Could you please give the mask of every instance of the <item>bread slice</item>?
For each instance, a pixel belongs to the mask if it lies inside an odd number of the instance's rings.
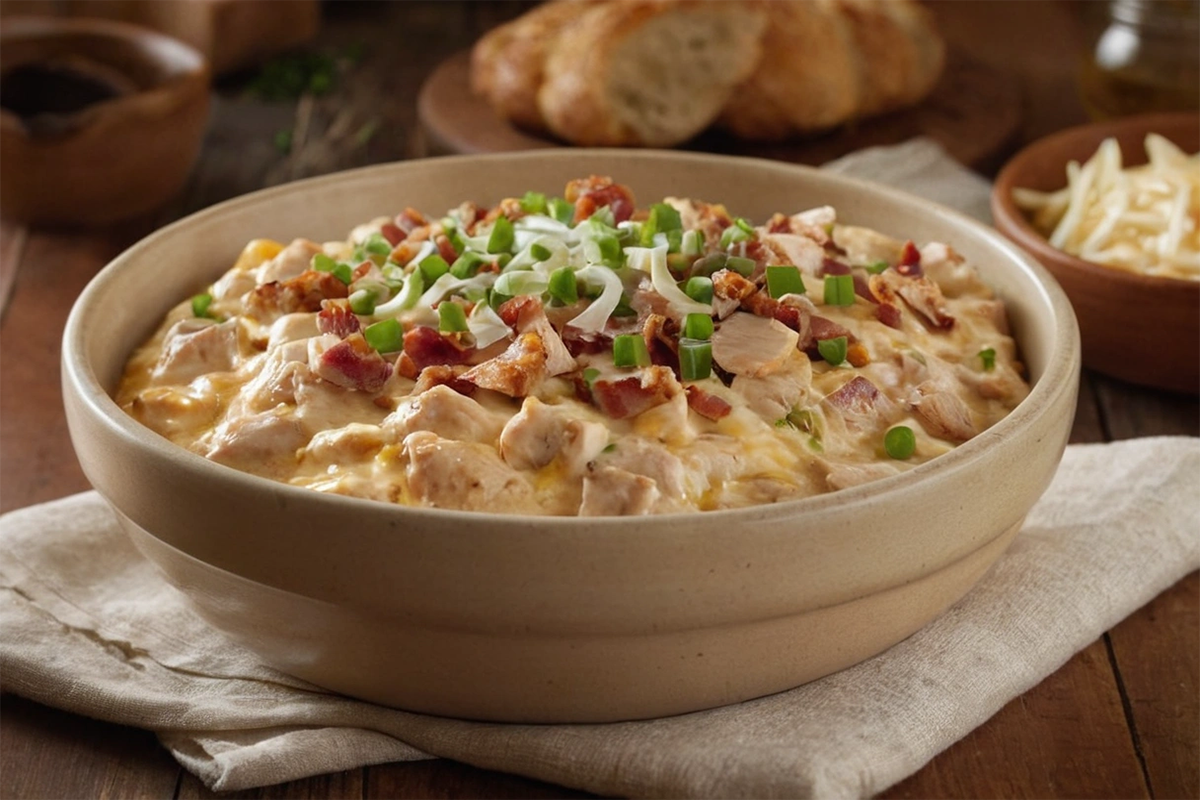
[[[550,131],[567,141],[586,146],[639,146],[666,147],[682,143],[708,127],[728,101],[735,87],[750,75],[758,61],[765,17],[758,5],[704,0],[627,0],[589,5],[585,13],[560,33],[548,51],[536,103]]]
[[[477,42],[471,53],[470,80],[472,91],[486,99],[491,107],[501,116],[526,129],[542,132],[548,130],[537,104],[537,94],[543,80],[543,70],[549,44],[566,28],[577,21],[587,8],[587,0],[553,0],[538,6],[514,20],[491,30]]]

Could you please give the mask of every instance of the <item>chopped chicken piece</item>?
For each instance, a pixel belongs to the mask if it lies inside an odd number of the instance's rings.
[[[300,455],[301,460],[312,462],[322,466],[360,463],[374,457],[385,443],[384,431],[378,426],[359,423],[350,423],[344,427],[320,431],[314,435]]]
[[[258,268],[257,283],[263,284],[294,279],[310,268],[313,256],[322,251],[322,246],[305,239],[296,239],[273,258]]]
[[[392,366],[375,350],[368,344],[361,333],[354,333],[344,339],[338,339],[336,334],[324,334],[309,340],[309,360],[313,373],[323,380],[346,389],[371,393],[379,392],[392,374]]]
[[[610,466],[600,468],[584,477],[582,499],[578,512],[579,516],[631,516],[649,514],[659,496],[659,491],[654,480],[642,475],[633,474],[625,470]]]
[[[237,367],[245,335],[238,321],[232,319],[220,324],[207,320],[189,318],[176,323],[167,334],[162,353],[152,372],[151,382],[158,385],[171,384],[186,384],[194,378],[208,373],[230,371]]]
[[[215,429],[210,439],[206,455],[216,462],[261,475],[270,474],[285,464],[294,464],[297,450],[309,440],[298,419],[284,407],[276,409],[258,414],[236,416],[229,418]]]
[[[537,470],[558,458],[569,475],[576,475],[607,446],[609,438],[608,428],[600,423],[576,419],[533,397],[527,397],[523,402],[521,410],[508,421],[499,437],[499,450],[502,458],[513,468],[527,470]]]
[[[419,394],[415,393],[384,421],[383,425],[391,440],[399,441],[415,431],[429,431],[443,438],[491,444],[496,442],[505,423],[503,417],[488,410],[474,400],[459,393],[447,385],[436,385]]]
[[[812,381],[812,364],[807,355],[797,350],[777,372],[765,376],[736,375],[730,387],[745,399],[748,407],[766,421],[773,422],[783,418],[806,397]]]
[[[972,438],[979,432],[972,419],[970,409],[964,401],[948,390],[940,390],[925,383],[916,389],[921,398],[913,405],[913,410],[928,433],[933,436],[950,441],[963,442]],[[923,390],[931,392],[924,395]]]
[[[148,388],[137,395],[129,408],[135,418],[170,438],[178,434],[197,431],[212,423],[217,416],[219,405],[216,395],[209,391],[199,391],[192,387],[174,387],[165,386]]]
[[[775,319],[738,312],[723,321],[712,336],[712,354],[714,362],[726,371],[737,375],[746,374],[756,376],[766,375],[780,370],[796,349],[799,337],[798,333]]]
[[[319,334],[316,315],[310,312],[297,312],[283,315],[273,322],[269,330],[267,348],[272,349],[284,343],[313,337]]]
[[[476,443],[447,440],[425,430],[409,434],[402,442],[403,454],[407,461],[406,472],[409,493],[415,502],[424,506],[496,513],[530,513],[536,509],[533,487],[523,475],[503,462],[493,447]]]

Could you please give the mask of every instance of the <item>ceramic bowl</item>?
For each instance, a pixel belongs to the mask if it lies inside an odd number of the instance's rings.
[[[1126,166],[1147,163],[1143,142],[1148,132],[1158,132],[1191,154],[1200,150],[1200,117],[1186,113],[1138,116],[1075,127],[1038,140],[1017,153],[1000,172],[994,184],[991,201],[995,227],[1036,258],[1055,276],[1072,302],[1081,330],[1084,366],[1119,379],[1150,387],[1195,394],[1200,392],[1200,281],[1142,275],[1086,261],[1053,247],[1013,202],[1012,191],[1016,186],[1048,192],[1066,186],[1068,161],[1086,162],[1106,138],[1116,137]]]
[[[100,225],[154,210],[181,189],[196,158],[205,131],[209,105],[209,71],[205,59],[191,47],[160,34],[132,25],[98,19],[11,18],[0,23],[0,73],[4,82],[5,101],[0,113],[0,212],[12,219],[32,223]],[[64,97],[68,90],[86,99],[51,113],[33,114],[36,105]],[[13,109],[19,101],[30,108]],[[63,76],[72,82],[64,89]]]
[[[164,228],[118,257],[82,292],[65,329],[62,375],[67,415],[77,454],[89,479],[114,507],[127,533],[212,623],[279,669],[339,692],[406,709],[465,718],[530,722],[601,721],[662,716],[726,704],[787,689],[866,659],[912,634],[962,596],[1002,553],[1056,470],[1071,427],[1078,385],[1078,334],[1069,302],[1044,270],[996,232],[949,210],[882,187],[783,163],[683,153],[572,150],[418,160],[317,178],[231,200]],[[672,194],[724,200],[732,213],[763,220],[773,211],[834,204],[843,220],[916,239],[949,241],[975,262],[1004,299],[1034,387],[1012,415],[954,451],[898,476],[825,496],[737,510],[635,518],[544,518],[401,507],[309,491],[243,474],[178,448],[126,416],[111,399],[126,359],[172,305],[218,277],[252,237],[341,239],[355,223],[410,206],[436,213],[468,198],[485,205],[530,189],[558,194],[570,178],[596,173],[627,183],[642,202]]]

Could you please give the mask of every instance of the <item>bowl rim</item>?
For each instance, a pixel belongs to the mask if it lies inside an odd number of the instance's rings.
[[[131,103],[142,104],[175,95],[186,81],[207,80],[210,73],[209,61],[198,49],[183,41],[150,28],[122,21],[97,18],[71,18],[20,15],[0,20],[0,44],[19,39],[27,41],[50,40],[67,35],[90,35],[126,42],[137,47],[140,58],[163,67],[166,73],[160,81],[138,91],[101,101],[73,114],[82,115]],[[27,128],[16,114],[5,108],[0,108],[0,121],[6,130],[28,136]]]
[[[848,507],[903,492],[935,476],[955,474],[967,468],[993,445],[1057,405],[1063,394],[1077,391],[1081,362],[1080,333],[1068,297],[1048,270],[999,232],[955,210],[888,186],[803,165],[760,158],[648,149],[634,151],[618,148],[566,148],[508,153],[457,155],[376,164],[295,181],[241,195],[201,210],[166,225],[120,253],[91,280],[74,302],[64,329],[61,359],[63,389],[69,384],[80,404],[112,435],[151,453],[158,461],[198,475],[216,489],[242,487],[283,498],[298,505],[317,502],[382,522],[394,516],[473,526],[484,520],[515,525],[554,525],[564,534],[583,532],[600,522],[625,529],[641,526],[645,535],[674,527],[682,519],[778,521],[803,513],[827,513],[836,507]],[[708,511],[691,511],[657,515],[588,517],[505,514],[401,505],[316,491],[247,473],[212,461],[167,440],[125,413],[105,390],[85,354],[86,324],[93,298],[145,249],[159,240],[173,236],[178,229],[286,194],[330,185],[382,170],[399,173],[418,165],[457,162],[475,163],[574,159],[582,152],[593,156],[702,164],[720,162],[784,171],[884,197],[891,203],[916,203],[954,225],[966,225],[1031,282],[1055,318],[1044,371],[1021,403],[999,422],[953,450],[896,475],[828,493],[774,503]]]
[[[1086,260],[1055,247],[1030,223],[1027,217],[1016,205],[1013,195],[1020,174],[1032,159],[1041,154],[1107,130],[1110,136],[1142,130],[1147,134],[1162,125],[1175,126],[1198,123],[1196,115],[1188,112],[1161,112],[1082,124],[1047,135],[1026,145],[1008,160],[997,175],[991,191],[991,204],[995,227],[1052,269],[1058,268],[1075,270],[1092,279],[1113,281],[1128,287],[1177,291],[1200,291],[1200,280],[1145,274]],[[1070,159],[1064,157],[1060,166],[1065,186],[1066,165]]]

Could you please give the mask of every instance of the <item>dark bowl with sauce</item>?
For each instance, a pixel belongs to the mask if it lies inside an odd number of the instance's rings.
[[[90,19],[14,18],[0,23],[0,161],[0,214],[25,223],[101,225],[154,210],[181,189],[199,150],[207,121],[209,102],[209,69],[206,60],[190,46],[134,25]]]

